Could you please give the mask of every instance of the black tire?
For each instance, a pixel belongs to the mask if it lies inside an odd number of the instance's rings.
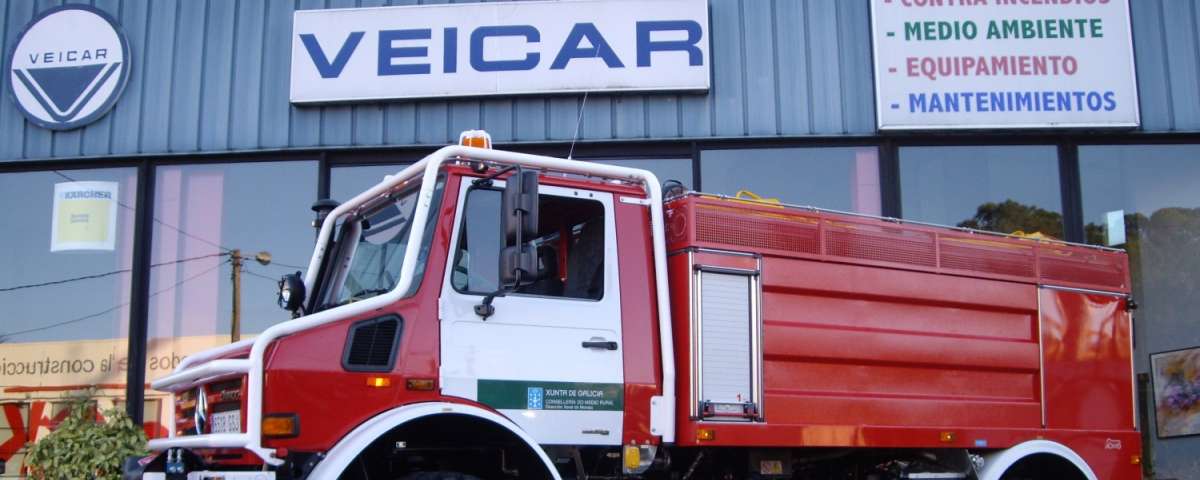
[[[481,480],[480,478],[475,476],[456,472],[440,471],[433,472],[421,472],[410,474],[402,478],[401,480]]]
[[[1029,456],[1022,459],[1012,466],[1001,476],[1001,480],[1086,480],[1085,475],[1071,463],[1065,459],[1056,455],[1043,453]]]

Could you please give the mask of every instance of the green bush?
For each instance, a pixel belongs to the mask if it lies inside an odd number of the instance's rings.
[[[120,479],[123,460],[129,456],[146,454],[146,437],[140,426],[136,425],[122,409],[112,409],[102,412],[107,421],[97,421],[95,404],[88,396],[72,399],[68,416],[48,435],[32,446],[26,459],[31,478],[42,480],[83,479]]]

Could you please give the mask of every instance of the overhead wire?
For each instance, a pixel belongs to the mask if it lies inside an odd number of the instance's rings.
[[[38,283],[19,285],[10,287],[0,288],[0,293],[18,290],[56,285],[91,279],[102,278],[123,273],[131,272],[133,268],[127,268],[107,272]],[[229,255],[226,253],[217,253],[151,264],[151,268],[188,262],[202,259]]]
[[[0,338],[6,341],[15,336],[38,332],[80,322],[112,312],[130,305],[128,301],[109,308],[102,311],[64,321],[29,329],[12,332],[0,333]],[[149,294],[148,298],[152,298],[158,295],[177,288],[185,283],[209,273],[230,262],[228,259],[193,275],[185,278],[168,287],[156,291]]]
[[[249,275],[267,280],[273,283],[278,283],[278,279],[270,277],[266,275],[260,274],[251,270],[247,269],[243,267],[242,272]]]
[[[302,266],[286,263],[276,261],[272,260],[267,266],[275,266],[280,268],[284,268],[302,270],[309,268],[306,266]]]
[[[153,222],[187,237],[217,248],[221,252],[153,264],[151,268],[182,263],[208,258],[230,255],[233,249],[183,230],[156,217],[152,217]],[[0,344],[15,336],[38,332],[76,323],[107,314],[130,305],[127,301],[104,310],[76,318],[39,327],[12,332],[0,333]],[[92,279],[102,278],[123,273],[132,272],[131,268],[130,268],[39,283],[0,288],[0,293],[25,289],[51,286]],[[225,261],[179,281],[169,287],[149,294],[150,298],[174,289],[189,281],[209,273],[230,262],[230,258]],[[285,268],[302,270],[307,267],[276,261],[272,261],[269,265]],[[243,272],[256,277],[275,282],[273,278],[243,268]],[[58,170],[51,170],[54,174],[67,180],[74,182],[78,180]],[[136,212],[136,208],[116,199],[117,206]]]
[[[231,249],[212,241],[187,232],[178,227],[165,222],[156,217],[152,217],[152,221],[177,232],[184,236],[188,237],[227,252],[233,249]],[[77,180],[65,174],[58,170],[52,170],[56,175],[73,182]],[[132,211],[137,211],[134,207],[117,200],[117,205]]]
[[[168,223],[156,217],[152,217],[152,221],[164,227],[174,231],[184,236],[201,242],[214,247],[226,253],[232,251],[233,249],[194,234],[188,232],[179,227]],[[275,261],[271,263],[280,267],[302,270],[306,268],[301,266]],[[79,181],[58,170],[52,170],[57,175],[72,182]],[[136,211],[136,208],[118,200],[115,202],[121,207],[131,211]]]

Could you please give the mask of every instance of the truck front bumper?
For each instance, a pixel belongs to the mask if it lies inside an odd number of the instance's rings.
[[[202,463],[199,457],[187,450],[177,449],[172,452],[162,452],[141,458],[132,457],[127,459],[123,465],[122,480],[271,480],[282,479],[295,480],[304,477],[286,476],[278,476],[277,471],[245,469],[239,470],[225,470],[222,466]]]

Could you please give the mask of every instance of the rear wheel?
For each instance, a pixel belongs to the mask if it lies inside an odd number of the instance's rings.
[[[401,480],[480,480],[479,477],[462,473],[446,471],[436,471],[434,472],[421,472],[410,474],[402,478]]]
[[[1056,455],[1041,453],[1023,458],[1011,467],[1002,475],[1001,480],[1086,480],[1086,476],[1069,461]]]

